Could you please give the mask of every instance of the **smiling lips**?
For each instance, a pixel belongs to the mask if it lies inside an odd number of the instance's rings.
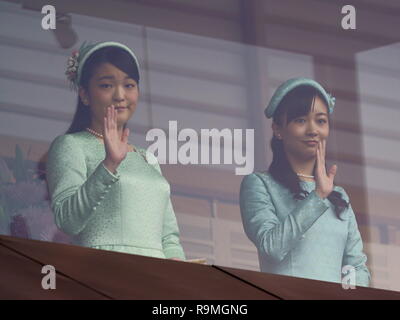
[[[318,142],[314,140],[309,140],[311,141],[304,141],[305,144],[309,146],[315,146],[319,143]]]
[[[115,110],[120,111],[122,111],[128,109],[127,107],[121,106],[115,106]]]

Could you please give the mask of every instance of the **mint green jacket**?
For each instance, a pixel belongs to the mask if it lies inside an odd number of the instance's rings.
[[[268,173],[253,173],[243,179],[240,192],[240,202],[242,219],[245,232],[258,249],[260,268],[263,272],[341,283],[343,275],[341,270],[345,266],[353,266],[355,271],[356,285],[368,286],[370,281],[370,274],[366,264],[367,258],[363,251],[363,245],[354,213],[350,205],[348,209],[341,213],[341,221],[334,211],[334,207],[328,199],[321,199],[315,191],[315,183],[301,181],[302,188],[310,193],[304,200],[295,200],[289,190],[276,181]],[[334,190],[340,192],[345,200],[349,202],[349,197],[343,188],[335,186]]]
[[[55,222],[60,229],[73,236],[75,244],[95,248],[148,256],[160,258],[185,258],[179,239],[179,232],[176,219],[170,199],[170,186],[162,174],[155,157],[141,148],[136,152],[129,152],[114,174],[107,170],[102,163],[105,157],[105,149],[103,143],[89,133],[83,131],[77,133],[60,136],[54,140],[49,150],[47,166],[47,175],[52,207],[55,217]]]

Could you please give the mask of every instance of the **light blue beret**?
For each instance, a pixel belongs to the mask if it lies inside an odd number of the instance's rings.
[[[278,106],[282,100],[285,96],[287,94],[296,87],[305,85],[310,86],[316,89],[321,94],[325,101],[329,109],[329,113],[332,113],[334,108],[335,102],[335,98],[325,91],[325,90],[319,83],[314,80],[306,78],[294,78],[288,80],[279,86],[273,95],[269,103],[264,112],[267,118],[272,118]]]

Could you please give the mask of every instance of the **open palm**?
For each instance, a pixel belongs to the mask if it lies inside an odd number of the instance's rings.
[[[326,171],[325,157],[326,155],[326,139],[318,142],[317,154],[316,167],[315,177],[316,181],[316,191],[318,195],[322,198],[326,198],[333,191],[334,183],[334,178],[336,174],[338,166],[334,165],[328,170],[328,174]]]
[[[104,118],[104,124],[103,131],[105,147],[106,155],[104,162],[108,169],[114,172],[120,164],[125,158],[129,149],[128,140],[129,133],[129,129],[125,128],[121,136],[119,135],[117,123],[117,112],[113,105],[107,108],[106,115]]]

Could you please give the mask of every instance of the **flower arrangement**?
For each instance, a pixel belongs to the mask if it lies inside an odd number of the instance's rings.
[[[35,169],[30,169],[18,144],[15,151],[15,158],[11,159],[10,166],[7,163],[4,158],[0,158],[0,234],[10,235],[18,237],[38,240],[70,243],[71,239],[57,228],[50,205],[47,187],[43,173]]]

